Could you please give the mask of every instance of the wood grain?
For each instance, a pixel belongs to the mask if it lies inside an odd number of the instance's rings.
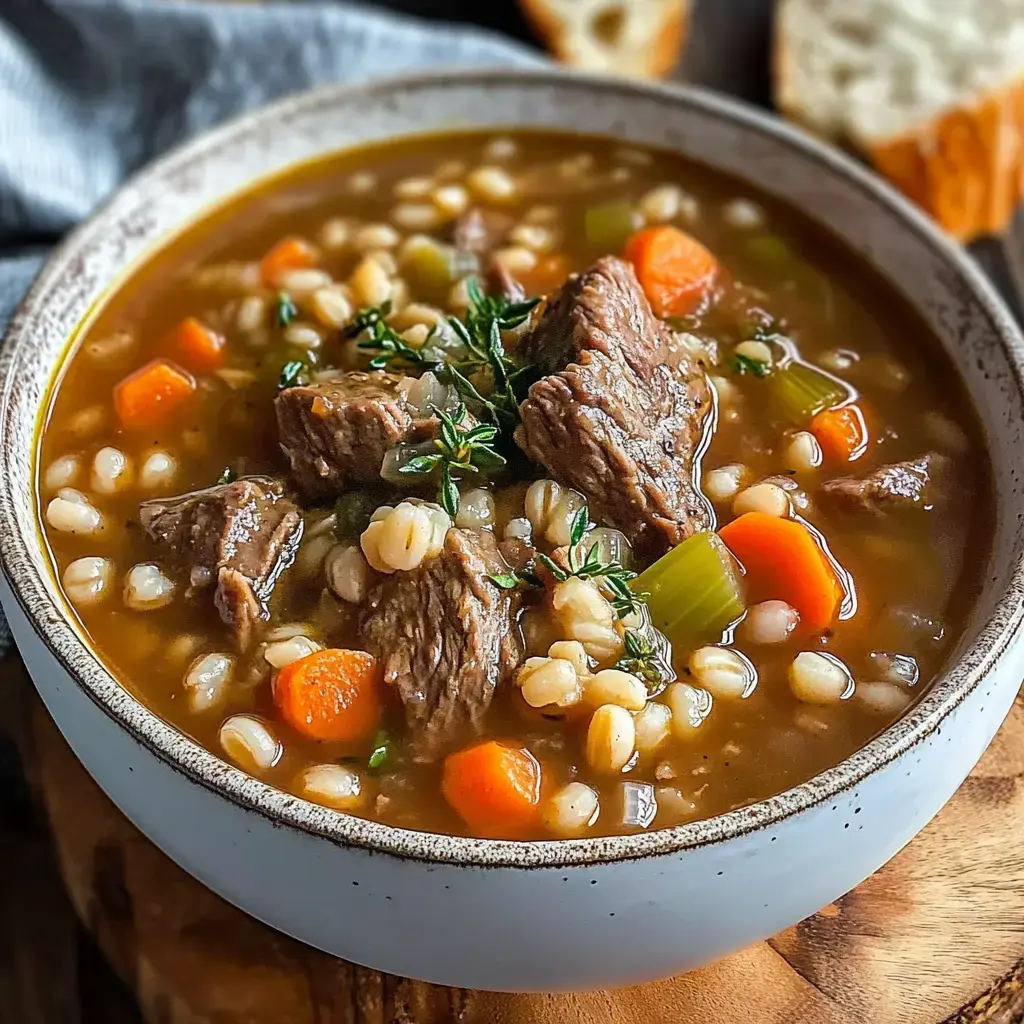
[[[937,819],[902,853],[859,888],[792,929],[710,967],[660,983],[612,991],[548,996],[480,993],[421,984],[341,962],[269,930],[212,894],[161,854],[113,807],[80,766],[33,694],[16,662],[0,675],[0,729],[15,733],[55,841],[49,843],[36,818],[22,810],[20,827],[0,834],[0,1020],[29,1024],[220,1024],[523,1024],[736,1024],[737,1020],[768,1024],[1009,1024],[1024,1021],[1024,708],[1020,699],[983,761]],[[137,997],[140,1019],[115,994],[98,1017],[83,1015],[82,991],[95,982],[97,964],[84,965],[71,907],[54,882],[54,856],[73,904],[111,963]]]

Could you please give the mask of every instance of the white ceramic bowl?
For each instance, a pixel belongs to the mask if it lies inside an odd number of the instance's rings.
[[[846,157],[767,117],[700,92],[537,72],[454,73],[300,94],[213,132],[162,159],[133,180],[55,252],[11,325],[2,356],[3,384],[0,426],[2,601],[36,687],[76,754],[115,803],[172,858],[224,897],[276,928],[347,959],[399,974],[465,987],[540,990],[636,982],[687,969],[793,924],[853,887],[905,845],[941,807],[972,768],[1008,711],[1020,681],[1024,424],[1021,338],[995,294],[964,255],[904,201]],[[842,764],[783,794],[714,819],[638,836],[531,843],[487,841],[402,831],[325,809],[271,788],[226,764],[159,720],[122,689],[97,660],[68,614],[52,577],[36,521],[34,438],[45,396],[75,324],[126,268],[212,205],[268,174],[340,147],[412,132],[495,125],[568,128],[673,148],[739,177],[804,210],[895,283],[927,320],[962,372],[984,422],[998,487],[997,535],[983,593],[950,667],[906,717]]]

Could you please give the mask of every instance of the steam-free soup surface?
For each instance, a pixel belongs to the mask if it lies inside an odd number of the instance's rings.
[[[604,835],[668,826],[742,806],[801,782],[846,757],[901,714],[926,689],[961,634],[986,561],[992,523],[987,457],[958,377],[940,347],[883,282],[799,218],[720,176],[666,154],[570,134],[440,135],[346,153],[266,183],[188,230],[130,275],[85,325],[49,404],[38,456],[40,517],[65,594],[100,656],[129,690],[196,741],[269,783],[309,799],[401,827],[508,838]]]

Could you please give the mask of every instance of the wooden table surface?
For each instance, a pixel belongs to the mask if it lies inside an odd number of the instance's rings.
[[[614,991],[548,996],[477,993],[417,983],[344,963],[270,930],[215,896],[160,853],[112,806],[76,760],[37,699],[16,657],[0,665],[0,759],[21,759],[25,786],[7,785],[0,795],[0,1021],[4,1024],[462,1024],[784,1024],[1013,1024],[1024,1020],[1024,704],[1020,699],[990,750],[950,803],[911,845],[862,886],[793,928],[712,966],[665,982]]]

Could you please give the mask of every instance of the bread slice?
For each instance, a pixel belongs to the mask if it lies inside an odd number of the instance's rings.
[[[960,240],[1005,230],[1024,191],[1024,0],[780,0],[776,11],[774,57],[776,107],[811,130],[860,149],[880,171]]]
[[[635,77],[666,77],[679,62],[683,45],[690,0],[520,0],[522,8],[538,34],[559,59],[573,67]]]

